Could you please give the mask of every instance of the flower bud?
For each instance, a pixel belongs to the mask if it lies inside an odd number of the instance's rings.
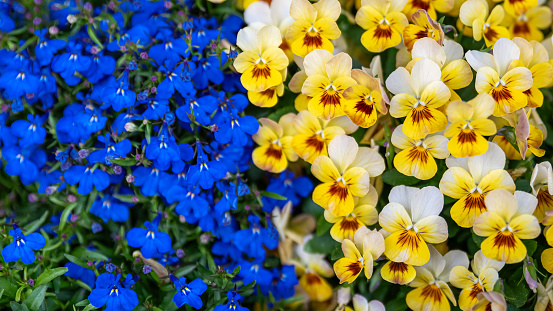
[[[136,131],[138,127],[133,123],[131,122],[127,122],[124,127],[126,131],[130,133]]]
[[[69,14],[67,17],[67,21],[71,24],[73,24],[77,21],[77,17],[72,14]]]

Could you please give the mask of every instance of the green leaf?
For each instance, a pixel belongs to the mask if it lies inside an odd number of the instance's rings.
[[[35,285],[36,283],[36,286],[43,284],[45,284],[49,282],[55,278],[64,274],[68,271],[68,268],[64,267],[60,267],[58,268],[45,270],[37,279]]]
[[[524,179],[518,179],[515,181],[516,189],[517,190],[527,192],[531,192],[532,188],[531,190],[530,182],[528,180]]]
[[[78,307],[83,307],[88,305],[89,304],[89,300],[87,299],[85,299],[81,301],[74,305]]]
[[[97,308],[91,304],[89,304],[89,305],[85,307],[86,308],[82,310],[85,311],[96,310]]]
[[[344,257],[343,250],[342,252],[341,244],[337,244],[331,254],[331,260],[334,261],[338,260],[339,259]]]
[[[49,213],[48,211],[45,211],[40,218],[30,223],[23,227],[25,234],[29,234],[35,231],[43,224],[47,217],[48,217]]]
[[[385,171],[382,175],[382,179],[384,183],[394,186],[403,185],[409,186],[414,185],[420,181],[416,177],[407,176],[401,173],[394,168],[390,168],[389,170]]]
[[[30,311],[37,311],[43,303],[47,287],[47,284],[42,284],[34,289],[30,295],[23,303],[28,307]]]
[[[263,197],[264,196],[278,200],[287,200],[287,198],[283,196],[272,192],[263,191],[260,193]]]
[[[21,294],[23,290],[25,287],[26,286],[22,286],[20,287],[19,287],[16,293],[15,297],[15,301],[18,302],[21,300]]]
[[[78,204],[77,202],[73,203],[72,203],[66,207],[62,213],[60,220],[60,222],[58,231],[60,231],[61,232],[64,228],[67,222],[67,220],[71,212]]]
[[[145,136],[148,144],[150,144],[150,140],[152,132],[152,125],[153,124],[149,123],[147,124],[146,125]]]
[[[317,223],[316,234],[319,236],[324,234],[330,231],[330,230],[334,224],[332,223],[327,222],[324,218],[324,213],[322,213],[318,218]]]
[[[82,267],[87,267],[85,263],[79,258],[73,255],[69,254],[64,254],[65,257],[70,261]]]
[[[527,252],[528,256],[532,256],[536,250],[538,245],[536,241],[534,240],[522,240],[523,244],[526,246],[527,250]]]
[[[86,250],[84,254],[84,255],[88,260],[95,261],[108,261],[109,259],[108,257],[100,253],[88,250]]]
[[[18,302],[12,301],[11,300],[10,305],[11,309],[14,311],[29,311],[29,310],[26,305],[17,303]]]
[[[472,238],[475,243],[479,248],[481,247],[481,243],[487,238],[476,235],[472,229],[471,230],[472,234]]]
[[[89,36],[96,45],[97,45],[102,49],[104,48],[102,44],[96,35],[96,34],[92,28],[93,28],[92,25],[87,25],[87,32]]]
[[[529,291],[526,286],[526,282],[511,282],[505,285],[505,297],[508,302],[514,305],[519,308],[526,304]]]
[[[136,165],[137,162],[136,159],[132,158],[122,158],[118,159],[109,159],[109,161],[117,165],[122,166],[131,166]]]
[[[321,236],[316,236],[311,239],[306,243],[304,247],[305,251],[310,253],[327,254],[331,254],[336,246],[337,242],[333,240],[329,233]]]

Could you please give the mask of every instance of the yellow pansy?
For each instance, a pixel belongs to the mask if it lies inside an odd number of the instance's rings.
[[[546,6],[536,6],[523,13],[520,15],[512,16],[513,20],[509,23],[510,25],[509,30],[511,34],[512,38],[518,37],[523,38],[529,41],[535,40],[541,42],[544,38],[542,31],[548,29],[551,24],[551,9]]]
[[[515,184],[508,172],[503,169],[506,161],[505,156],[501,149],[495,144],[489,143],[488,150],[482,155],[466,158],[460,158],[450,157],[445,161],[449,169],[444,174],[440,182],[439,187],[443,194],[458,200],[451,208],[450,213],[453,220],[460,226],[466,228],[472,227],[477,217],[487,210],[485,202],[486,195],[491,191],[497,189],[507,190],[511,193],[515,191]]]
[[[457,101],[449,104],[447,110],[447,115],[449,124],[444,134],[447,137],[452,137],[449,141],[448,148],[452,155],[457,158],[472,157],[483,154],[488,150],[488,141],[482,136],[489,136],[494,135],[497,131],[496,125],[492,120],[488,119],[493,113],[495,104],[494,99],[488,94],[482,93],[472,100],[468,102]]]
[[[389,261],[385,264],[384,264],[380,271],[382,278],[388,282],[396,284],[404,285],[412,281],[416,277],[416,272],[413,266],[402,262]]]
[[[459,18],[462,23],[467,26],[472,28],[473,37],[476,41],[480,41],[483,37],[487,46],[493,45],[501,38],[510,38],[510,34],[507,28],[501,25],[505,15],[505,11],[501,5],[496,5],[491,12],[489,12],[488,3],[484,0],[469,0],[461,5]]]
[[[286,134],[283,128],[288,126],[284,124],[286,119],[284,115],[278,124],[270,119],[262,118],[258,120],[261,124],[257,133],[252,136],[253,140],[259,145],[253,152],[252,158],[254,163],[258,168],[274,173],[280,173],[286,169],[289,161],[296,161],[298,157],[292,148],[292,141],[293,137]]]
[[[416,273],[416,278],[408,285],[416,288],[409,292],[406,297],[407,305],[413,310],[425,310],[450,311],[449,299],[456,307],[456,301],[452,291],[448,285],[450,273],[454,267],[462,267],[466,269],[470,263],[468,257],[465,252],[457,250],[451,251],[443,256],[432,246],[429,246],[430,260],[423,266],[419,267],[415,267]]]
[[[539,236],[541,230],[538,219],[532,215],[537,205],[537,199],[532,195],[528,193],[519,191],[515,191],[514,195],[505,190],[494,190],[487,194],[485,201],[487,211],[483,213],[476,219],[473,229],[476,234],[486,238],[482,243],[481,248],[484,255],[488,258],[509,263],[517,263],[522,261],[526,257],[527,253],[526,246],[522,243],[521,239],[534,239]]]
[[[305,69],[303,65],[305,59],[294,54],[294,59],[300,70],[295,73],[292,77],[288,85],[289,89],[294,93],[299,93],[294,102],[294,106],[297,111],[307,110],[309,102],[312,98],[302,93],[302,88],[304,83],[307,78],[307,74],[305,73]]]
[[[248,91],[261,92],[271,87],[277,86],[283,82],[283,76],[280,71],[287,68],[289,61],[285,54],[279,47],[282,41],[279,29],[274,25],[265,26],[258,30],[248,27],[242,29],[238,32],[237,39],[237,44],[242,50],[234,62],[234,66],[238,72],[242,73],[241,80],[242,84]]]
[[[444,32],[441,25],[431,18],[426,11],[421,9],[412,14],[412,22],[415,24],[410,24],[406,26],[403,30],[403,42],[409,52],[413,47],[414,43],[418,40],[426,37],[430,38],[434,40],[441,46],[444,40]]]
[[[383,98],[384,91],[379,80],[358,69],[353,69],[350,76],[358,83],[350,87],[343,92],[344,101],[343,110],[352,122],[361,127],[367,128],[373,125],[377,119],[377,113],[386,114],[387,112],[387,108]]]
[[[396,95],[391,99],[390,106],[390,115],[396,118],[400,118],[405,117],[403,129],[404,134],[413,139],[420,139],[429,134],[444,130],[447,125],[447,120],[445,115],[437,109],[447,103],[451,94],[449,89],[441,80],[441,72],[440,68],[434,61],[425,58],[416,62],[410,73],[406,68],[401,67],[392,72],[386,81],[386,86],[389,91]]]
[[[335,276],[331,265],[326,260],[324,254],[310,253],[306,252],[304,248],[305,244],[313,237],[307,235],[304,239],[304,243],[296,245],[294,251],[300,261],[295,262],[296,272],[299,277],[299,284],[308,295],[311,300],[321,302],[326,301],[332,297],[332,288],[325,278],[329,278]]]
[[[353,308],[347,306],[352,299],[351,294],[351,289],[348,287],[342,287],[338,289],[337,298],[338,305],[334,311],[386,311],[385,307],[383,303],[377,300],[373,300],[369,302],[366,298],[359,294],[355,294],[353,297]]]
[[[323,182],[314,189],[313,196],[313,201],[325,209],[330,211],[334,216],[345,216],[353,212],[354,206],[354,196],[361,197],[367,194],[370,188],[370,177],[378,176],[384,171],[384,160],[378,152],[372,149],[365,147],[359,148],[354,138],[344,135],[338,135],[328,144],[328,156],[322,155],[316,159],[311,167],[311,171],[316,178]]]
[[[422,139],[411,139],[404,134],[402,129],[403,125],[399,125],[394,131],[391,138],[391,142],[396,148],[401,149],[396,155],[393,162],[396,169],[403,174],[409,176],[413,176],[421,180],[427,180],[433,177],[437,171],[437,165],[435,159],[444,159],[449,156],[448,145],[448,139],[441,135],[430,135]]]
[[[529,124],[530,132],[529,136],[527,140],[528,148],[525,153],[525,158],[526,158],[533,154],[538,157],[545,155],[545,150],[541,149],[540,148],[544,140],[543,133],[539,128],[531,124]],[[498,135],[494,137],[493,142],[497,143],[501,147],[505,153],[508,159],[513,160],[520,160],[522,159],[521,155],[510,143],[504,136]]]
[[[382,234],[375,230],[376,231],[371,231],[365,232],[356,236],[355,244],[352,240],[344,239],[341,246],[345,257],[338,259],[334,264],[334,270],[342,285],[343,282],[351,283],[356,280],[360,273],[364,270],[364,274],[367,279],[372,278],[373,268],[373,261],[379,258],[384,251],[385,246]]]
[[[322,49],[330,52],[334,52],[334,47],[330,40],[339,38],[341,34],[336,22],[341,12],[341,7],[338,0],[322,0],[312,5],[308,0],[293,0],[290,9],[290,15],[295,21],[290,25],[286,34],[286,39],[292,42],[291,47],[293,53],[299,56],[304,57],[316,49]]]
[[[343,106],[344,99],[341,93],[351,86],[356,84],[356,81],[351,77],[352,59],[347,53],[340,53],[334,56],[329,52],[324,50],[315,50],[306,56],[303,63],[307,77],[302,86],[302,93],[307,96],[312,97],[308,104],[308,110],[317,117],[327,120],[344,115]]]
[[[357,12],[355,19],[356,23],[362,28],[366,30],[361,37],[361,43],[368,51],[377,53],[400,44],[402,40],[401,37],[403,29],[408,23],[407,17],[401,12],[406,4],[407,0],[361,0],[361,7]]]
[[[551,229],[553,224],[553,211],[549,211],[545,214],[546,216],[543,221],[543,224],[547,226],[544,230],[544,235],[546,238],[548,244],[553,247],[553,229]],[[543,266],[549,273],[553,273],[553,248],[548,248],[542,252],[541,257],[541,262]]]
[[[472,82],[473,76],[472,71],[469,65],[463,58],[463,49],[460,44],[452,40],[444,40],[443,47],[434,40],[427,38],[422,38],[414,44],[412,52],[412,59],[407,66],[408,69],[412,68],[415,63],[421,59],[426,58],[435,62],[441,68],[441,79],[449,89],[451,94],[450,101],[461,100],[461,99],[454,90],[465,88]]]
[[[528,99],[528,107],[541,107],[543,103],[544,97],[539,88],[547,87],[553,79],[553,67],[549,62],[549,57],[547,51],[543,45],[538,42],[534,41],[529,42],[521,38],[514,38],[513,41],[519,47],[521,52],[519,60],[519,65],[530,69],[532,75],[533,83],[531,88],[524,92]]]
[[[408,0],[402,12],[412,21],[412,15],[419,10],[426,10],[431,18],[434,20],[437,20],[437,11],[442,13],[446,13],[453,9],[454,5],[454,0]]]
[[[278,102],[278,98],[284,94],[284,84],[280,83],[279,85],[271,87],[263,91],[259,92],[248,91],[247,94],[249,100],[253,105],[264,108],[270,108],[275,106]],[[283,77],[287,76],[286,75],[286,71],[283,71]]]
[[[524,92],[531,88],[533,83],[532,74],[528,68],[522,67],[518,67],[512,68],[519,60],[521,53],[519,47],[512,41],[508,39],[499,39],[494,46],[494,54],[477,51],[468,51],[466,54],[466,59],[473,69],[477,71],[475,88],[478,93],[489,93],[494,99],[496,104],[493,115],[499,117],[515,111],[526,106],[528,101]]]
[[[294,125],[298,133],[294,137],[292,141],[292,147],[299,157],[310,163],[311,163],[320,155],[328,155],[327,148],[329,142],[336,136],[351,133],[350,128],[353,124],[354,129],[358,128],[346,117],[340,117],[341,120],[334,119],[330,122],[319,119],[307,110],[303,110],[298,113],[294,120]]]
[[[330,233],[333,239],[341,243],[345,239],[354,240],[354,236],[358,229],[364,226],[369,226],[378,222],[378,213],[375,207],[378,201],[378,194],[375,188],[371,185],[367,194],[360,198],[354,197],[355,205],[351,214],[345,216],[337,217],[327,210],[324,213],[324,217],[327,222],[335,224],[331,228]]]
[[[537,197],[538,203],[536,209],[534,212],[534,216],[536,216],[541,223],[544,219],[546,212],[553,211],[553,186],[550,187],[549,185],[553,185],[553,170],[550,162],[547,161],[536,164],[532,173],[530,181],[530,186],[531,186],[533,195]]]
[[[536,7],[538,4],[538,0],[505,0],[503,4],[506,12],[514,16],[519,16],[526,12],[530,9]]]
[[[419,189],[402,186],[397,186],[391,189],[389,197],[390,202],[384,207],[379,216],[379,223],[382,228],[391,234],[385,240],[386,249],[385,254],[389,259],[395,262],[403,262],[407,264],[418,266],[426,264],[430,258],[430,254],[427,243],[433,243],[435,244],[443,242],[447,239],[448,235],[447,223],[442,217],[438,216],[442,211],[444,202],[443,196],[438,188],[431,186]]]
[[[290,16],[290,9],[292,0],[282,0],[269,3],[265,1],[259,0],[254,2],[245,9],[244,14],[244,21],[249,27],[258,28],[268,25],[273,25],[279,28],[283,40],[280,47],[286,54],[290,61],[292,60],[291,42],[285,39],[288,28],[294,21]]]
[[[550,276],[545,286],[539,282],[537,289],[538,295],[537,300],[534,311],[544,311],[553,310],[553,276]]]
[[[472,311],[507,311],[507,303],[504,296],[500,293],[492,291],[488,291],[486,292],[480,292],[477,296],[478,303],[473,306]]]
[[[473,272],[470,272],[467,267],[459,266],[453,268],[450,273],[449,280],[452,285],[462,290],[459,297],[459,307],[464,311],[470,310],[478,301],[477,296],[480,292],[493,290],[495,284],[499,278],[498,273],[506,263],[490,259],[484,256],[480,249],[474,256],[471,265]]]

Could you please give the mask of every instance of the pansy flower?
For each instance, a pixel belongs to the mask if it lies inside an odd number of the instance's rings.
[[[513,20],[510,24],[509,30],[512,38],[520,37],[526,40],[539,42],[543,41],[544,37],[543,31],[547,30],[551,24],[552,14],[551,9],[547,6],[538,4],[538,2],[534,3],[538,5],[525,11],[509,16],[505,19],[509,20],[509,18]]]
[[[502,5],[496,5],[490,12],[488,3],[483,0],[468,0],[461,5],[459,19],[465,25],[471,28],[473,37],[476,41],[480,41],[483,37],[487,46],[493,46],[500,38],[509,38],[510,36],[509,32],[506,27],[501,24],[505,15],[505,11]]]
[[[537,199],[532,195],[528,193],[519,191],[515,191],[514,195],[505,190],[498,189],[489,193],[486,197],[485,202],[488,211],[481,214],[475,221],[473,229],[476,234],[486,238],[482,243],[481,248],[484,255],[488,258],[509,263],[514,263],[521,262],[527,255],[527,249],[520,239],[534,239],[540,235],[540,228],[538,219],[532,215],[537,205]]]
[[[419,10],[413,13],[411,18],[413,23],[406,26],[403,30],[403,40],[405,45],[410,52],[413,47],[414,43],[420,39],[427,37],[432,39],[437,42],[441,46],[444,41],[444,32],[441,25],[430,17],[427,11],[423,9],[419,9]]]
[[[450,157],[445,161],[449,169],[443,174],[439,187],[441,191],[446,195],[455,199],[459,199],[451,208],[450,213],[453,220],[461,227],[470,228],[474,223],[477,217],[487,210],[485,202],[485,198],[490,191],[497,189],[507,190],[511,193],[515,191],[515,185],[512,178],[504,168],[506,159],[504,153],[495,143],[487,142],[489,146],[487,151],[483,154],[478,156],[463,158]]]
[[[544,217],[543,224],[547,226],[544,230],[544,235],[549,246],[552,246],[544,250],[541,255],[541,262],[545,270],[546,270],[550,273],[553,273],[553,229],[551,229],[553,224],[553,212],[547,211],[545,219]],[[550,304],[553,304],[553,299],[551,299]]]
[[[402,40],[401,36],[404,28],[408,23],[408,19],[402,12],[407,1],[405,0],[380,0],[376,1],[362,0],[360,8],[355,17],[355,22],[362,28],[366,30],[361,37],[361,43],[368,51],[376,53],[381,52],[389,48],[399,45]]]
[[[379,79],[371,76],[359,69],[353,69],[351,72],[351,76],[358,84],[351,86],[342,93],[345,100],[343,108],[344,112],[352,122],[361,127],[367,128],[373,125],[377,120],[377,113],[386,114],[388,110],[386,103],[388,100],[384,90]]]
[[[532,194],[537,197],[538,203],[536,209],[534,212],[534,216],[536,216],[541,223],[545,219],[546,213],[553,210],[553,170],[550,162],[544,161],[546,162],[537,163],[534,168],[531,177],[530,182],[530,186],[532,190]]]
[[[417,11],[422,9],[427,11],[430,18],[437,21],[437,12],[446,13],[452,10],[454,6],[454,0],[432,0],[424,1],[412,0],[408,0],[403,10],[403,12],[407,17],[410,21],[413,21],[412,17]]]
[[[288,165],[288,161],[293,162],[297,160],[298,156],[294,151],[292,147],[292,142],[293,136],[285,134],[290,134],[290,131],[286,131],[284,130],[294,126],[292,124],[288,124],[288,117],[282,116],[279,123],[265,118],[258,119],[260,126],[258,132],[251,137],[260,146],[255,148],[252,155],[254,164],[259,168],[274,173],[279,173],[284,171]]]

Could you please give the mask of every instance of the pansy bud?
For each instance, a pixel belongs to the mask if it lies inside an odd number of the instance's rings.
[[[537,276],[536,269],[533,262],[532,258],[528,257],[527,257],[523,264],[524,277],[530,289],[535,293],[538,285],[537,280]]]

